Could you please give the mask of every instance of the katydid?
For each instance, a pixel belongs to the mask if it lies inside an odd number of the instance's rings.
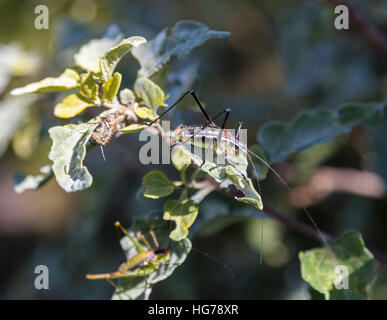
[[[189,90],[183,94],[180,98],[160,114],[158,117],[148,124],[150,126],[155,123],[171,110],[176,107],[179,102],[187,95],[192,96],[207,122],[201,126],[189,126],[182,124],[175,129],[174,134],[178,142],[176,145],[189,143],[194,144],[198,139],[202,144],[206,141],[210,141],[213,145],[210,147],[221,152],[227,162],[227,154],[230,149],[237,154],[241,153],[245,154],[252,166],[256,182],[261,195],[258,176],[251,157],[252,156],[270,169],[274,174],[288,190],[289,192],[293,190],[289,185],[270,164],[261,157],[249,149],[246,144],[242,143],[239,138],[242,126],[241,122],[234,136],[225,126],[231,110],[230,108],[225,109],[212,118],[205,110],[197,96],[193,90]],[[327,248],[336,262],[335,255],[326,238],[319,228],[307,209],[303,207],[303,210],[312,224],[322,242]],[[263,214],[261,210],[261,247],[263,244]],[[214,121],[222,116],[224,114],[224,118],[221,128]],[[232,162],[228,161],[231,166],[238,171],[241,171],[234,166]],[[262,263],[262,249],[260,255],[260,263]],[[206,162],[206,154],[201,166]],[[240,172],[246,181],[248,179]],[[204,144],[203,147],[209,147]]]
[[[142,233],[141,239],[146,246],[148,250],[144,250],[144,247],[135,239],[122,227],[121,223],[117,221],[114,226],[123,232],[126,237],[131,241],[137,250],[137,254],[127,260],[126,262],[122,263],[118,270],[110,273],[92,274],[86,274],[86,278],[91,280],[104,279],[113,279],[129,277],[139,277],[143,276],[145,277],[159,268],[161,260],[168,260],[170,253],[170,248],[160,248],[158,241],[153,230],[149,231],[156,248],[152,248],[145,236]]]

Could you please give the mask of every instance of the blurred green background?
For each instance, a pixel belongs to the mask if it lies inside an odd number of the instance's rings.
[[[212,29],[232,32],[229,39],[211,40],[183,59],[174,61],[174,70],[186,71],[195,76],[188,89],[196,89],[212,115],[228,107],[232,108],[229,127],[234,128],[240,120],[248,130],[249,144],[254,144],[259,127],[271,120],[288,121],[302,110],[323,107],[329,108],[351,101],[385,101],[387,97],[386,54],[372,44],[352,24],[349,31],[335,30],[333,8],[312,0],[210,1],[119,1],[85,0],[39,1],[1,0],[0,5],[0,61],[3,91],[0,99],[6,100],[9,89],[49,76],[59,75],[65,68],[72,65],[72,55],[85,41],[119,30],[126,36],[138,35],[151,39],[164,28],[173,26],[179,20],[190,19],[202,22]],[[144,174],[156,168],[172,176],[177,174],[172,166],[142,166],[138,160],[138,151],[141,146],[136,135],[125,136],[112,142],[105,149],[106,163],[97,148],[87,153],[86,164],[94,178],[93,187],[75,194],[67,194],[52,180],[40,190],[19,195],[13,191],[12,175],[15,170],[36,174],[41,166],[49,163],[47,156],[51,143],[47,135],[48,127],[68,122],[54,117],[51,111],[59,96],[50,94],[38,100],[28,112],[28,119],[18,132],[19,138],[10,143],[1,135],[4,153],[0,161],[0,299],[109,299],[113,290],[105,281],[88,281],[84,276],[88,271],[114,271],[123,259],[113,226],[114,221],[121,220],[124,225],[129,225],[131,216],[161,209],[161,201],[141,202],[136,197]],[[259,219],[243,217],[250,215],[245,207],[219,194],[212,194],[202,203],[199,214],[209,223],[194,229],[193,246],[219,259],[234,271],[234,277],[209,258],[192,251],[186,262],[168,279],[155,287],[151,298],[214,299],[309,299],[308,286],[301,278],[298,257],[298,251],[318,247],[320,243],[269,218],[265,218],[264,263],[259,266],[260,228]],[[361,232],[368,248],[387,253],[385,183],[387,176],[386,119],[375,131],[369,131],[360,127],[323,145],[291,158],[286,164],[274,166],[286,180],[299,187],[297,201],[270,175],[262,184],[263,200],[282,213],[308,223],[302,212],[293,207],[309,206],[320,228],[335,236],[350,228]],[[382,29],[387,30],[387,2],[382,0],[352,1],[366,14],[367,18]],[[370,298],[387,299],[387,276],[383,264],[377,263],[375,278],[370,288]],[[118,66],[125,82],[122,87],[132,85],[138,68],[137,62],[129,54]],[[50,30],[35,30],[34,25],[34,7],[39,4],[46,4],[50,11]],[[34,268],[42,263],[50,269],[50,290],[36,290]],[[193,110],[179,110],[174,117],[174,123],[202,123],[201,115]],[[346,172],[344,185],[337,180],[338,173]],[[363,170],[370,174],[357,176]],[[324,190],[324,182],[332,187]]]

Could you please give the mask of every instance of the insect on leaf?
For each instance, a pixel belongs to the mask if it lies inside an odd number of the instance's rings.
[[[151,171],[145,175],[143,179],[142,184],[145,188],[144,196],[148,198],[157,199],[167,196],[173,193],[175,189],[175,185],[160,171]]]
[[[133,36],[122,40],[120,43],[113,47],[106,53],[103,56],[100,61],[100,68],[102,72],[103,76],[105,80],[109,79],[112,75],[116,66],[125,54],[126,55],[132,48],[137,47],[146,42],[145,38],[137,36]]]
[[[182,57],[187,54],[193,49],[208,40],[214,38],[227,38],[231,33],[211,30],[208,27],[201,23],[194,21],[187,20],[178,22],[173,28],[166,28],[153,39],[142,45],[132,50],[134,57],[139,61],[141,68],[138,72],[139,76],[149,77],[157,72],[174,56]]]
[[[170,231],[168,222],[164,221],[159,218],[143,219],[136,218],[134,226],[127,230],[130,236],[138,240],[141,234],[149,237],[149,230],[153,229],[160,247],[161,248],[169,248],[171,252],[168,258],[164,257],[153,262],[144,268],[140,268],[136,270],[137,276],[123,277],[119,283],[120,290],[115,290],[112,299],[115,300],[141,299],[148,299],[153,285],[171,276],[175,269],[183,263],[190,252],[191,246],[190,240],[186,238],[179,242],[171,241],[169,238]],[[124,236],[120,242],[122,248],[125,253],[127,259],[134,257],[138,252],[135,245],[128,237]],[[139,241],[145,251],[148,249],[143,242]],[[145,282],[144,270],[147,278]],[[148,289],[146,289],[146,282],[148,282]]]
[[[84,110],[89,107],[95,106],[94,105],[94,103],[81,95],[82,94],[72,94],[63,99],[60,103],[55,106],[54,113],[55,116],[61,118],[70,118],[75,116],[79,114]]]
[[[79,191],[89,187],[93,181],[92,177],[83,163],[86,153],[86,145],[90,139],[93,131],[97,125],[96,124],[82,123],[77,125],[71,124],[64,126],[56,126],[49,129],[49,134],[53,142],[49,154],[49,158],[53,163],[52,168],[58,183],[66,192],[70,192]]]
[[[37,82],[31,83],[23,87],[13,89],[9,94],[15,95],[19,95],[31,93],[46,93],[50,92],[68,90],[72,90],[78,88],[79,86],[78,82],[80,78],[77,72],[71,69],[66,69],[60,76],[56,78],[52,77],[48,77],[42,80]]]
[[[303,279],[309,283],[313,288],[324,295],[326,299],[363,299],[367,298],[366,291],[367,286],[370,282],[374,271],[373,263],[374,259],[372,253],[366,248],[363,239],[359,233],[350,231],[343,234],[335,241],[331,243],[334,256],[325,248],[314,249],[299,253],[299,257],[301,265],[301,272]],[[348,274],[342,271],[346,270]]]

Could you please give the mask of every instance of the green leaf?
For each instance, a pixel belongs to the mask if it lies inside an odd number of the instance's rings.
[[[191,149],[191,145],[181,144],[174,147],[179,149],[186,155],[191,158],[194,163],[204,172],[211,176],[215,181],[219,183],[221,188],[226,188],[231,184],[235,186],[238,190],[242,191],[244,195],[242,196],[235,197],[236,200],[252,205],[259,210],[263,210],[263,205],[261,197],[254,187],[251,179],[247,175],[247,170],[248,164],[246,156],[242,152],[235,154],[234,150],[226,150],[218,148],[213,152],[217,152],[217,157],[213,156],[212,160],[207,153],[209,146],[200,152],[196,151],[203,148],[196,146],[192,151]],[[201,156],[201,154],[207,155],[205,163],[203,164],[204,157]],[[223,157],[223,161],[218,159]],[[226,158],[224,155],[227,153]]]
[[[315,145],[321,144],[325,143],[339,135],[348,132],[356,125],[364,125],[371,126],[376,124],[380,120],[385,103],[352,103],[343,105],[336,109],[322,109],[308,110],[301,113],[293,120],[288,123],[276,122],[269,123],[262,127],[258,135],[258,139],[261,145],[267,154],[271,163],[283,161],[293,152],[301,152]]]
[[[160,248],[170,248],[171,253],[168,258],[163,258],[155,263],[151,264],[144,268],[140,268],[135,271],[136,275],[128,273],[128,276],[123,276],[119,283],[120,290],[115,290],[112,300],[123,300],[144,298],[147,299],[151,292],[153,285],[171,276],[175,269],[183,263],[188,255],[192,246],[190,240],[186,239],[176,242],[169,240],[169,226],[167,222],[160,219],[146,217],[146,219],[136,219],[134,225],[127,231],[132,238],[139,240],[142,233],[149,239],[149,230],[153,230],[159,243]],[[136,246],[126,235],[119,241],[127,259],[130,259],[138,253]],[[144,251],[149,250],[142,242],[138,241],[142,247]],[[146,293],[146,283],[148,283],[148,289]],[[144,279],[144,270],[147,275]]]
[[[75,89],[79,86],[78,82],[80,78],[77,72],[71,69],[66,69],[58,78],[48,77],[38,82],[32,83],[20,88],[16,88],[11,91],[10,94],[15,95],[20,95],[30,93],[45,93],[49,92],[67,90],[71,90]]]
[[[310,300],[325,300],[325,296],[316,290],[315,290],[311,287],[310,286],[308,291],[310,295]]]
[[[325,295],[325,299],[363,299],[367,298],[366,291],[367,286],[371,281],[374,269],[373,260],[373,256],[370,251],[366,248],[363,240],[360,234],[356,232],[346,232],[339,237],[336,241],[331,242],[331,247],[334,255],[326,248],[314,249],[299,253],[299,257],[301,265],[301,272],[303,279],[309,283],[315,290]],[[347,268],[348,272],[348,289],[338,289],[335,285],[341,283],[339,269],[342,266]]]
[[[53,163],[52,168],[58,183],[66,192],[70,192],[79,191],[89,187],[92,183],[92,177],[83,163],[86,153],[86,146],[97,124],[82,123],[77,125],[71,124],[64,126],[56,126],[49,129],[49,134],[53,142],[49,154],[49,158]]]
[[[40,171],[43,174],[34,176],[32,175],[27,175],[23,173],[19,172],[15,172],[13,176],[14,188],[15,192],[20,194],[28,190],[35,190],[41,187],[52,178],[53,174],[52,167],[48,165],[41,168]]]
[[[161,171],[151,171],[145,175],[143,179],[142,184],[145,188],[144,196],[148,198],[157,199],[167,196],[173,193],[175,186]]]
[[[166,28],[153,39],[150,41],[132,50],[134,57],[139,61],[141,68],[139,71],[139,76],[149,77],[157,72],[174,56],[182,57],[190,52],[194,48],[201,45],[206,41],[213,38],[225,38],[229,36],[229,32],[223,32],[210,30],[208,27],[201,23],[187,20],[178,22],[172,29]]]
[[[60,103],[55,106],[54,113],[55,116],[61,118],[69,118],[73,117],[77,115],[87,108],[90,107],[94,106],[94,103],[86,98],[79,94],[72,94],[63,99]]]
[[[238,186],[239,185],[238,189],[242,191],[245,195],[242,197],[235,197],[236,200],[247,204],[250,206],[254,207],[261,211],[263,210],[263,203],[260,195],[255,189],[251,179],[249,178],[244,178],[244,183],[237,183],[234,178],[238,176],[234,174],[234,175],[230,174],[228,175],[229,179],[233,182],[234,186]]]
[[[131,90],[127,88],[123,88],[125,89],[121,90],[119,95],[121,103],[124,105],[130,105],[134,104],[135,100],[135,96],[132,90]]]
[[[137,36],[134,36],[129,38],[124,39],[117,45],[112,48],[101,58],[100,63],[100,68],[102,72],[103,76],[105,80],[109,79],[112,75],[116,66],[125,54],[127,54],[132,48],[137,47],[142,44],[146,42],[145,38]]]
[[[180,200],[168,200],[164,205],[164,213],[163,220],[171,220],[175,221],[176,225],[175,229],[170,233],[170,238],[175,241],[179,241],[186,238],[188,235],[188,230],[191,226],[195,220],[198,214],[199,210],[195,203],[189,199],[184,199]]]
[[[133,133],[141,130],[147,127],[144,125],[136,123],[133,123],[123,128],[119,129],[119,132],[126,133]]]
[[[112,101],[115,96],[117,95],[121,82],[122,77],[120,73],[116,72],[115,72],[113,76],[107,80],[104,87],[103,100]]]
[[[98,74],[102,72],[100,65],[101,58],[113,47],[116,41],[117,40],[105,38],[100,39],[94,39],[85,44],[80,48],[79,52],[74,55],[75,65],[85,70]]]
[[[143,77],[139,77],[136,81],[134,85],[134,90],[137,96],[142,99],[146,106],[150,106],[155,113],[159,106],[163,106],[165,98],[163,90],[160,87],[150,80]]]
[[[173,148],[172,153],[171,160],[175,167],[178,171],[185,170],[191,163],[191,157],[189,156],[185,153],[179,148]]]
[[[352,127],[360,124],[368,128],[372,128],[378,125],[381,121],[383,114],[384,107],[385,107],[387,102],[371,102],[367,103],[348,103],[341,106],[337,111],[340,124],[345,126]]]
[[[85,97],[90,99],[94,101],[98,98],[98,86],[96,83],[92,73],[90,71],[81,81],[80,89],[80,93]]]
[[[137,116],[142,119],[148,119],[153,120],[158,116],[152,110],[147,107],[139,107],[137,103],[134,106],[134,111]]]

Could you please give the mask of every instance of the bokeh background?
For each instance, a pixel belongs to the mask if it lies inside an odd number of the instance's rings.
[[[348,32],[334,29],[335,15],[331,6],[313,0],[167,1],[128,1],[76,0],[42,1],[0,0],[0,73],[2,90],[0,104],[6,105],[9,90],[44,77],[58,75],[68,66],[72,66],[72,55],[85,41],[119,30],[126,36],[139,35],[151,39],[164,28],[173,26],[178,20],[191,19],[204,23],[212,29],[232,32],[229,39],[211,40],[182,60],[174,61],[174,68],[193,76],[190,87],[196,89],[210,112],[215,113],[227,107],[232,108],[229,127],[235,127],[242,120],[249,133],[249,143],[254,145],[260,127],[268,121],[279,120],[287,121],[303,110],[318,107],[335,107],[342,103],[354,101],[385,101],[387,92],[386,52],[372,43],[353,25]],[[67,194],[52,180],[40,190],[17,194],[13,190],[12,175],[16,170],[36,174],[41,166],[49,163],[47,157],[51,142],[46,134],[49,127],[67,122],[53,117],[53,106],[60,97],[51,93],[35,101],[27,110],[12,142],[5,132],[0,137],[0,299],[109,299],[113,288],[103,281],[89,281],[83,276],[92,270],[113,271],[124,260],[113,227],[114,221],[121,220],[124,225],[129,225],[131,216],[161,208],[161,201],[141,202],[138,195],[143,175],[154,168],[150,166],[142,166],[138,160],[139,143],[136,134],[115,140],[105,148],[106,163],[97,148],[87,153],[86,164],[94,178],[93,187],[75,194]],[[234,271],[234,277],[208,257],[192,252],[186,262],[171,277],[154,288],[151,298],[297,299],[309,299],[308,285],[301,279],[298,251],[320,246],[319,242],[269,218],[265,218],[264,263],[259,265],[260,233],[259,220],[240,212],[248,209],[219,194],[213,194],[201,204],[199,215],[206,217],[207,223],[199,228],[194,227],[193,246],[219,259]],[[264,202],[272,204],[284,215],[309,223],[297,207],[308,206],[321,229],[336,236],[349,228],[361,231],[367,247],[387,253],[385,184],[387,177],[386,119],[376,130],[370,131],[360,127],[325,144],[293,157],[285,164],[278,164],[274,167],[295,187],[299,195],[296,199],[270,175],[262,184]],[[365,17],[381,29],[387,30],[387,2],[382,0],[352,1],[365,13]],[[377,263],[375,277],[370,288],[370,298],[387,299],[387,274],[382,263]],[[50,30],[36,30],[33,23],[35,18],[34,9],[37,4],[46,4],[50,11]],[[47,265],[50,271],[50,290],[34,289],[34,267],[41,264]],[[118,67],[128,87],[132,86],[138,67],[137,62],[129,54]],[[193,110],[179,110],[174,117],[174,123],[201,123],[201,115]],[[171,166],[156,167],[171,176],[177,174]],[[18,112],[17,104],[11,106],[11,115]],[[7,123],[0,123],[0,132],[6,127]]]

